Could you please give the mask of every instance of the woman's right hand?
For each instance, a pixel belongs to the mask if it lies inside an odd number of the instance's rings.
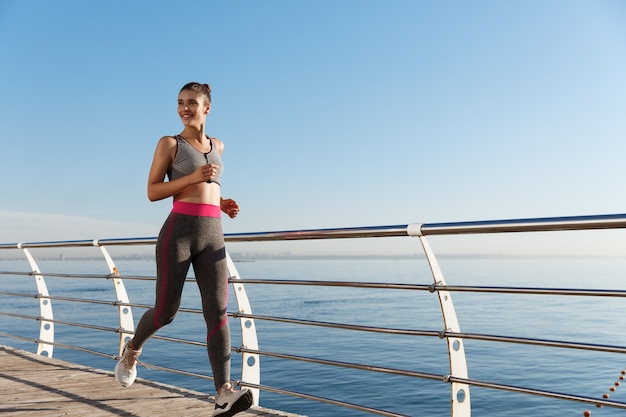
[[[193,172],[190,176],[193,184],[205,182],[211,182],[217,176],[218,165],[214,164],[207,164],[200,167]]]

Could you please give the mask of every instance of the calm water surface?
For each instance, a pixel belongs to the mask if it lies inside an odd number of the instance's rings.
[[[626,346],[626,300],[621,298],[452,293],[462,331]],[[421,291],[381,290],[271,285],[245,285],[254,313],[312,320],[423,330],[442,330],[442,320],[436,295]],[[480,380],[599,398],[614,384],[626,363],[624,355],[467,340],[465,344],[470,378]],[[450,388],[443,382],[323,366],[262,357],[262,384],[385,409],[413,416],[449,416]],[[430,337],[394,336],[256,321],[261,350],[403,369],[442,375],[449,373],[445,341]],[[541,286],[557,287],[626,289],[626,259],[472,258],[442,258],[440,262],[448,283],[458,285]],[[377,259],[365,260],[265,260],[235,263],[242,278],[333,280],[432,284],[427,264],[423,259]],[[470,392],[474,416],[581,416],[584,409],[591,409],[593,416],[623,416],[626,411],[608,408],[598,409],[590,405],[473,387]],[[202,347],[182,347],[152,338],[145,346],[142,361],[211,375],[206,353]],[[95,299],[116,299],[110,281],[97,279],[81,280],[47,277],[46,281],[51,295]],[[55,319],[119,327],[116,311],[110,306],[53,301]],[[261,406],[312,416],[336,416],[361,417],[370,414],[262,392]],[[56,325],[56,341],[112,354],[117,350],[118,335]],[[158,334],[203,342],[205,331],[201,315],[180,313],[174,322]],[[41,271],[107,273],[105,261],[40,261]],[[213,394],[211,382],[139,368],[142,377]],[[110,370],[115,364],[110,360],[56,347],[54,357]],[[0,330],[35,339],[38,335],[37,322],[0,316]],[[0,296],[1,310],[39,316],[38,305],[34,299]],[[125,281],[133,303],[153,304],[154,282]],[[34,292],[34,278],[0,275],[0,291]],[[154,262],[121,260],[117,264],[122,275],[154,275]],[[185,288],[183,307],[200,308],[196,284],[190,281]],[[0,336],[0,343],[34,352],[34,344]],[[25,261],[0,261],[0,270],[30,270]],[[237,320],[230,321],[234,346],[240,345]],[[234,352],[232,377],[237,380],[240,370],[240,357]],[[611,394],[611,400],[626,402],[626,387]],[[235,298],[231,293],[229,311],[236,311]],[[134,308],[135,324],[144,310]]]

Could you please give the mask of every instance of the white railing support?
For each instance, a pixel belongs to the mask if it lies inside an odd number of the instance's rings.
[[[35,260],[26,247],[24,249],[21,244],[16,245],[22,250],[30,265],[35,280],[40,309],[40,328],[37,352],[38,356],[47,354],[48,358],[53,356],[54,331],[53,312],[52,305],[44,278]]]
[[[101,251],[109,269],[109,273],[113,283],[119,305],[117,305],[118,309],[120,328],[119,349],[118,356],[122,355],[124,346],[127,341],[131,339],[134,333],[134,323],[132,311],[129,298],[122,279],[119,276],[119,271],[110,255],[104,246],[101,246],[98,241],[94,241],[94,246],[98,246]]]
[[[252,314],[251,306],[243,283],[236,282],[240,277],[236,267],[227,251],[227,261],[229,273],[238,307],[238,313],[250,315]],[[241,380],[253,384],[260,385],[260,355],[244,352],[242,355],[242,373]],[[259,347],[256,329],[254,319],[243,317],[239,317],[242,341],[242,347],[248,349],[258,351]],[[250,388],[253,394],[254,405],[259,405],[260,390],[255,388]]]
[[[451,376],[468,379],[468,371],[463,341],[461,338],[447,337],[447,343]],[[469,385],[465,383],[451,382],[451,417],[471,417],[471,406]],[[450,292],[442,290],[435,290],[438,296],[444,322],[445,331],[460,332],[460,328]],[[421,235],[421,231],[419,232],[414,230],[409,232],[413,236],[417,236],[420,241],[431,270],[434,282],[438,286],[445,286],[446,282],[442,271],[436,257],[425,236]],[[448,380],[449,382],[449,375],[444,379]]]

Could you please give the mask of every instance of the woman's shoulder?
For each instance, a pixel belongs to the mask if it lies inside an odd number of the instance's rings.
[[[175,153],[178,146],[176,136],[162,136],[159,140],[156,146],[156,151],[154,152],[161,153],[171,154]]]
[[[176,143],[178,135],[165,135],[167,136],[162,136],[159,140],[159,142],[165,142]]]
[[[158,142],[158,146],[164,146],[169,147],[176,146],[176,145],[178,141],[176,136],[164,136],[160,138]]]
[[[216,148],[220,154],[223,152],[224,146],[224,142],[219,139],[215,137],[211,137],[210,139],[212,140],[215,145]]]

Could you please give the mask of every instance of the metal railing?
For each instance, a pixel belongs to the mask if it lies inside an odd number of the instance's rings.
[[[386,416],[403,416],[395,412],[261,384],[261,357],[374,372],[443,382],[450,385],[450,414],[454,417],[467,417],[471,415],[470,387],[478,387],[571,401],[626,410],[626,403],[600,398],[543,390],[469,378],[465,349],[466,340],[474,340],[609,353],[626,353],[626,347],[557,340],[463,332],[460,327],[451,293],[482,293],[624,298],[626,294],[624,290],[495,286],[448,285],[427,236],[548,231],[564,231],[626,228],[626,214],[422,224],[412,224],[376,227],[345,228],[226,234],[226,243],[245,242],[402,237],[419,240],[432,275],[432,283],[414,284],[381,282],[333,281],[294,279],[249,279],[241,276],[233,260],[227,255],[230,278],[238,309],[227,314],[240,322],[241,346],[232,347],[233,351],[241,354],[241,380],[237,383],[254,391],[257,405],[261,391],[298,397]],[[37,353],[52,356],[54,347],[72,349],[116,360],[124,345],[134,332],[133,308],[146,309],[152,305],[131,302],[125,282],[154,280],[154,277],[121,275],[107,248],[117,247],[155,245],[156,238],[110,239],[14,243],[0,244],[0,250],[20,250],[30,265],[30,271],[0,271],[0,279],[3,275],[35,277],[37,294],[0,290],[1,296],[35,298],[39,303],[39,316],[12,311],[0,311],[0,316],[40,321],[39,337],[29,338],[0,331],[0,335],[37,343]],[[258,285],[337,287],[418,291],[437,295],[444,327],[440,331],[372,326],[254,314],[247,291]],[[441,339],[446,341],[449,373],[440,374],[304,356],[294,353],[287,354],[259,349],[256,323],[262,321],[351,331]],[[109,274],[61,273],[41,271],[30,249],[76,248],[97,246],[107,264]],[[112,282],[116,295],[116,300],[100,300],[60,296],[49,293],[45,278],[57,277],[77,279],[106,279]],[[116,309],[120,327],[54,319],[52,304],[58,302],[110,305]],[[119,341],[117,354],[105,353],[56,340],[55,325],[76,327],[118,334]],[[150,368],[198,378],[212,380],[210,376],[147,363]],[[157,335],[153,338],[170,342],[206,346],[201,342]],[[181,313],[201,314],[201,310],[182,308]]]

